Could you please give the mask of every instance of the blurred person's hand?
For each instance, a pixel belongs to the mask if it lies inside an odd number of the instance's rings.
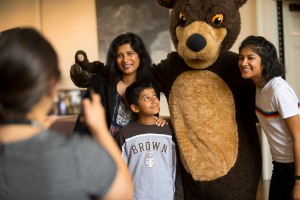
[[[100,95],[95,93],[94,93],[91,89],[89,98],[84,98],[82,101],[83,110],[83,114],[82,119],[91,130],[92,134],[98,133],[100,131],[108,131],[107,125],[106,124],[105,111],[101,103],[101,99]]]

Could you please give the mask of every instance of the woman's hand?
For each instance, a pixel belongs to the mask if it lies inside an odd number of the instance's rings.
[[[164,125],[168,125],[168,123],[165,119],[160,117],[154,116],[155,120],[156,118],[156,123],[154,123],[158,126],[162,126],[163,128]]]

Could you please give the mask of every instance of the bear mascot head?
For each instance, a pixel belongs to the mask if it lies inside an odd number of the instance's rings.
[[[176,50],[168,54],[167,58],[157,64],[153,64],[153,80],[167,97],[172,125],[173,125],[179,150],[180,166],[185,199],[219,199],[226,200],[255,199],[261,173],[261,156],[259,139],[256,126],[255,107],[255,87],[251,80],[244,80],[241,76],[238,66],[238,54],[229,51],[239,35],[241,26],[239,9],[247,0],[157,0],[157,4],[171,10],[169,23],[171,38]],[[92,76],[102,64],[98,61],[89,63],[84,52],[77,52],[75,56],[75,63],[71,68],[70,74],[73,82],[80,87],[87,87]]]

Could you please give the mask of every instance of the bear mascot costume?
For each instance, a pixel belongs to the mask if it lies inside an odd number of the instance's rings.
[[[240,32],[241,23],[239,9],[248,0],[157,0],[157,4],[171,10],[169,23],[171,38],[176,50],[168,54],[166,59],[157,64],[153,64],[154,81],[166,96],[169,107],[171,120],[174,130],[179,150],[181,174],[185,199],[190,200],[208,199],[229,200],[255,200],[261,172],[261,155],[259,139],[256,126],[255,107],[255,87],[251,80],[244,80],[241,76],[238,66],[238,54],[229,51]],[[94,73],[105,64],[98,61],[89,62],[84,52],[78,51],[75,57],[75,63],[71,68],[70,73],[72,81],[79,87],[87,87]]]

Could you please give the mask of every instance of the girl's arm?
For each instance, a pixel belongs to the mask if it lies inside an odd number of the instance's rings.
[[[293,149],[294,155],[295,171],[295,175],[300,176],[300,119],[299,115],[297,115],[290,117],[285,119],[285,120],[290,131],[293,139],[294,151]],[[292,199],[300,199],[300,180],[295,180],[295,184],[292,193]]]

